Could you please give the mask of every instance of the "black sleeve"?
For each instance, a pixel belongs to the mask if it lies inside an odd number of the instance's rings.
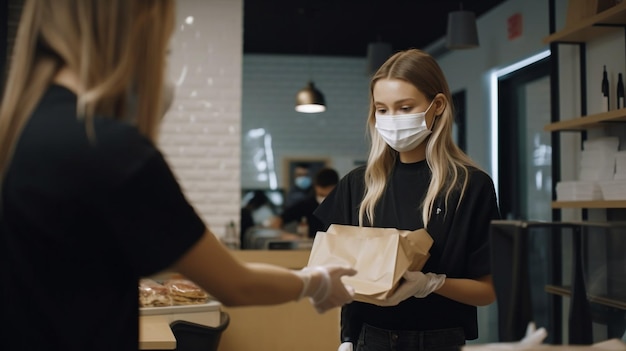
[[[490,225],[492,220],[500,219],[500,212],[498,207],[494,185],[490,177],[482,171],[474,171],[471,176],[471,182],[459,210],[469,214],[470,222],[467,228],[472,228],[470,232],[471,237],[468,240],[468,260],[467,265],[469,278],[478,278],[487,275],[491,273],[490,261],[489,238]]]
[[[205,224],[186,199],[173,173],[161,154],[151,141],[129,126],[99,119],[96,123],[97,132],[96,141],[89,154],[89,164],[93,174],[97,174],[96,184],[106,184],[100,194],[99,206],[104,219],[112,234],[110,240],[116,241],[126,259],[141,276],[153,274],[170,266],[184,254],[202,236],[206,229]]]
[[[111,192],[107,202],[107,214],[115,237],[138,272],[142,276],[153,274],[168,267],[181,257],[206,232],[205,224],[185,198],[174,176],[162,157],[156,156],[147,161],[133,176]]]
[[[324,229],[325,232],[331,224],[345,224],[345,216],[343,213],[343,200],[345,199],[341,194],[345,192],[343,189],[343,178],[338,184],[327,196],[312,214],[319,219]]]
[[[326,230],[331,224],[358,225],[358,209],[363,196],[364,187],[363,179],[364,167],[360,167],[348,173],[348,174],[341,179],[337,185],[326,198],[317,208],[313,213],[324,225]]]

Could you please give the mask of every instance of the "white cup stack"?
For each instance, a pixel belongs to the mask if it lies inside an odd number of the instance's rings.
[[[615,152],[615,172],[612,180],[599,181],[602,191],[604,200],[626,200],[626,151]]]
[[[616,153],[615,154],[615,169],[614,180],[626,180],[626,151],[620,151]]]
[[[610,182],[614,181],[616,158],[615,156],[618,151],[619,145],[619,139],[616,137],[600,137],[587,140],[583,142],[583,149],[581,156],[578,180],[574,181],[567,181],[559,182],[556,188],[558,201],[585,201],[606,199],[602,186],[603,182]]]
[[[599,184],[594,181],[561,181],[556,184],[557,201],[579,201],[602,200],[603,198]]]

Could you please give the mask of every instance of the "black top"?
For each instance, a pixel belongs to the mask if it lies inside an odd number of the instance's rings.
[[[314,210],[319,206],[315,196],[310,196],[285,209],[281,216],[284,224],[295,221],[301,222],[302,217],[306,217],[309,230],[308,234],[309,238],[314,238],[317,232],[326,230],[326,228],[322,222],[317,217],[313,215]]]
[[[2,209],[0,219],[0,346],[8,350],[138,350],[138,278],[158,272],[171,265],[200,238],[205,230],[203,222],[188,203],[168,166],[155,146],[130,125],[110,119],[94,118],[95,139],[89,141],[84,121],[76,117],[76,96],[64,87],[52,86],[44,95],[22,133],[2,188]]]
[[[464,199],[456,210],[460,192],[453,193],[446,207],[442,198],[436,201],[427,230],[434,240],[428,261],[422,271],[444,274],[449,278],[476,278],[491,274],[488,244],[489,222],[500,217],[493,183],[490,177],[481,171],[472,168]],[[376,327],[393,330],[415,330],[419,331],[463,327],[467,339],[477,339],[477,307],[456,302],[434,293],[424,298],[409,298],[396,306],[384,307],[355,301],[342,309],[342,341],[357,341],[361,327],[364,322]],[[382,198],[376,206],[374,226],[396,228],[402,230],[416,230],[422,228],[421,204],[431,178],[431,173],[425,160],[417,163],[405,164],[397,162]],[[365,165],[347,174],[314,213],[328,226],[332,224],[358,225],[358,209],[364,193],[364,181]]]

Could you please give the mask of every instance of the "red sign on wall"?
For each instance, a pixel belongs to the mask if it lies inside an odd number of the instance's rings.
[[[516,13],[512,15],[507,19],[507,31],[509,40],[513,40],[522,35],[523,29],[523,21],[521,13]]]

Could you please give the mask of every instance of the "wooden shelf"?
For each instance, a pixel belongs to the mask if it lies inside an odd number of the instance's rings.
[[[605,296],[600,296],[588,294],[587,296],[588,302],[595,303],[614,308],[624,310],[626,310],[626,301],[618,300],[609,298]],[[552,285],[546,285],[544,290],[548,293],[563,296],[569,297],[571,295],[571,291],[569,287],[556,286]]]
[[[626,2],[623,2],[597,14],[579,21],[574,25],[569,26],[544,38],[543,43],[548,44],[554,42],[563,42],[582,43],[620,29],[619,26],[626,24]]]
[[[614,110],[607,112],[584,116],[583,117],[567,120],[560,121],[549,124],[544,127],[544,130],[549,132],[556,131],[579,131],[587,129],[602,127],[606,126],[611,123],[626,123],[626,107],[618,110]]]
[[[556,201],[552,202],[552,208],[588,208],[586,209],[595,208],[626,208],[626,200],[593,200],[591,201]]]

